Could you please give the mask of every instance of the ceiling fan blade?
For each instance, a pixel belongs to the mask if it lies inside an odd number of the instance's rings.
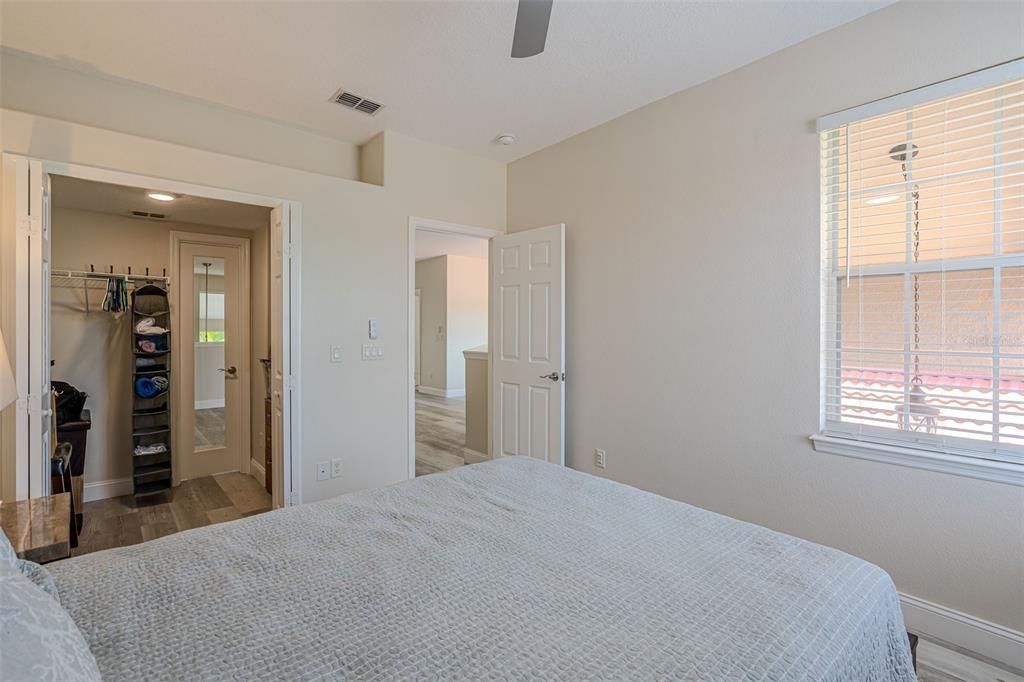
[[[544,51],[553,0],[519,0],[511,56],[515,58],[531,57]]]

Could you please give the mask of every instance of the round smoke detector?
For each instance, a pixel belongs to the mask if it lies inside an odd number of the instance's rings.
[[[506,146],[511,145],[517,140],[514,136],[510,134],[504,134],[499,136],[495,140],[495,142],[501,145]]]

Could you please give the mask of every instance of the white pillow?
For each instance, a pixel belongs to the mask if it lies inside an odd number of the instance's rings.
[[[19,559],[13,547],[5,533],[0,528],[0,564],[6,567],[12,567],[40,587],[52,597],[60,601],[59,593],[52,575],[43,566],[27,560]]]
[[[0,680],[58,680],[64,682],[92,682],[102,680],[96,661],[79,629],[58,601],[22,574],[14,564],[0,559]]]

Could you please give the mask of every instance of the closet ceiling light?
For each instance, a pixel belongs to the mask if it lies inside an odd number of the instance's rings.
[[[164,193],[156,192],[148,192],[147,195],[150,198],[158,201],[167,202],[173,201],[176,197],[172,195]]]

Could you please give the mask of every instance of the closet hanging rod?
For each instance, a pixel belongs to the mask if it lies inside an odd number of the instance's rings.
[[[170,278],[166,276],[148,275],[150,274],[141,275],[129,273],[101,272],[60,269],[51,270],[51,278],[70,279],[99,279],[122,278],[132,282],[157,282],[166,284],[170,284]]]

